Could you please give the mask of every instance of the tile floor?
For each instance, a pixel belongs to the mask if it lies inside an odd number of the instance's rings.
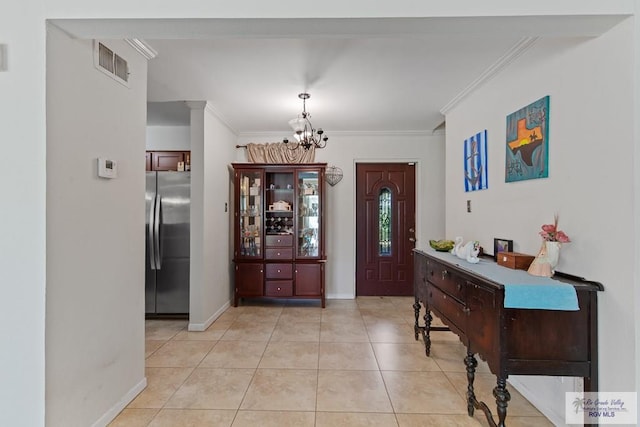
[[[423,341],[414,341],[412,297],[361,297],[354,300],[327,300],[326,308],[322,310],[317,302],[249,300],[237,308],[229,308],[206,332],[188,332],[184,320],[147,320],[146,371],[148,386],[110,425],[111,427],[250,426],[304,427],[377,426],[415,427],[420,426],[488,426],[484,416],[479,410],[472,419],[466,415],[466,373],[463,361],[465,349],[451,332],[432,332],[432,358],[425,357]],[[552,426],[550,422],[513,388],[509,387],[512,398],[508,410],[508,426]],[[492,392],[496,379],[481,360],[475,382],[477,396],[488,403],[495,414]]]

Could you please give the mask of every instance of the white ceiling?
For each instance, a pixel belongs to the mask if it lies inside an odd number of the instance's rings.
[[[188,100],[207,100],[215,112],[238,134],[264,133],[288,134],[287,122],[302,111],[302,103],[297,96],[300,92],[310,92],[307,109],[315,126],[324,128],[329,136],[334,132],[431,132],[444,122],[441,110],[479,81],[488,78],[539,37],[588,37],[600,34],[622,20],[622,16],[557,16],[553,17],[416,18],[336,19],[217,19],[195,20],[60,20],[55,23],[77,37],[96,38],[141,38],[159,53],[149,61],[148,80],[149,124],[188,124],[188,113],[180,102],[163,105],[156,102]]]

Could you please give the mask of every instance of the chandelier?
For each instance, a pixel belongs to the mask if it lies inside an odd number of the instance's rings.
[[[297,96],[303,100],[303,111],[298,117],[289,121],[289,125],[293,128],[295,141],[290,142],[287,138],[283,139],[283,143],[288,145],[290,149],[294,150],[301,146],[306,150],[308,150],[312,147],[320,149],[325,148],[328,138],[321,128],[314,129],[309,119],[311,115],[306,110],[306,100],[310,98],[309,93],[301,93]]]

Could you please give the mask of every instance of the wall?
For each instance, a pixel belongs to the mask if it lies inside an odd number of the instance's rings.
[[[0,143],[5,161],[0,171],[0,195],[0,286],[2,293],[0,300],[0,335],[3,340],[3,349],[0,353],[0,425],[23,427],[44,425],[44,382],[45,364],[44,345],[45,329],[45,234],[46,226],[45,193],[46,171],[45,108],[45,35],[43,2],[39,0],[27,0],[18,7],[5,7],[0,16],[0,44],[4,45],[6,64],[0,73]]]
[[[46,371],[46,426],[104,425],[145,386],[144,369],[144,203],[145,181],[144,168],[147,61],[123,41],[104,41],[110,48],[128,61],[130,70],[130,88],[125,87],[97,70],[93,64],[93,42],[72,39],[56,27],[47,26],[47,216]],[[107,157],[118,162],[118,179],[97,178],[97,157]]]
[[[224,206],[230,206],[228,165],[235,154],[234,147],[236,136],[228,127],[207,108],[205,102],[187,102],[191,109],[192,190],[191,231],[191,252],[190,309],[189,330],[198,331],[204,330],[229,307],[231,283],[229,250],[230,228],[227,227],[231,211]]]
[[[633,127],[634,135],[634,152],[633,156],[634,162],[634,205],[633,209],[635,221],[634,225],[634,229],[635,255],[640,254],[640,215],[637,214],[640,210],[640,121],[637,119],[640,115],[640,85],[636,78],[634,88],[634,105],[633,114],[636,119]],[[634,70],[633,74],[637,77],[640,72],[640,20],[638,16],[640,13],[640,0],[636,0],[635,3],[634,29],[635,33],[634,38]],[[634,288],[635,320],[634,325],[640,325],[640,281],[640,262],[636,262],[635,266],[633,283],[637,284]],[[634,366],[640,366],[640,328],[636,328],[635,339],[635,348],[636,356]],[[636,390],[637,392],[640,384],[640,369],[636,369]],[[640,393],[637,394],[636,408],[640,408]]]
[[[344,174],[343,180],[333,187],[327,185],[327,227],[326,242],[327,246],[326,293],[327,298],[355,298],[355,260],[356,256],[355,235],[355,163],[360,162],[416,162],[416,235],[418,247],[428,247],[428,239],[444,237],[444,135],[429,136],[417,134],[385,134],[333,135],[328,132],[330,138],[327,147],[316,152],[316,162],[323,162],[340,167]],[[276,137],[252,135],[239,138],[239,144],[245,144],[249,142],[277,142]],[[237,153],[237,161],[246,161],[246,153],[239,149]]]
[[[44,366],[46,203],[45,44],[45,18],[187,17],[224,16],[254,17],[319,16],[465,16],[499,14],[526,14],[543,15],[548,11],[582,15],[603,12],[623,12],[638,6],[638,0],[624,0],[603,2],[565,1],[546,0],[524,4],[501,0],[480,3],[472,0],[457,2],[419,2],[404,0],[380,3],[374,9],[368,1],[326,1],[321,4],[302,5],[298,2],[284,1],[274,4],[256,0],[229,3],[205,2],[195,5],[163,0],[156,1],[152,10],[145,4],[121,0],[102,3],[87,2],[83,0],[22,0],[18,6],[5,8],[0,15],[0,42],[7,47],[8,71],[0,71],[0,137],[6,161],[0,171],[1,176],[2,208],[0,212],[0,273],[4,291],[0,313],[0,334],[11,346],[11,351],[0,352],[0,416],[0,425],[23,426],[39,426],[44,424]],[[636,63],[640,54],[637,47],[640,42],[636,34]],[[635,346],[629,344],[621,348],[622,353]],[[638,153],[636,148],[634,164],[638,165]],[[630,376],[620,368],[620,376]],[[639,117],[636,103],[635,117]],[[636,207],[639,195],[636,190]]]
[[[559,213],[559,227],[572,238],[572,242],[563,246],[558,270],[603,282],[606,291],[599,295],[599,313],[600,389],[604,391],[634,391],[637,355],[632,341],[636,331],[633,299],[635,266],[638,261],[630,231],[634,229],[633,198],[633,126],[633,94],[628,85],[638,77],[633,74],[633,20],[629,19],[596,39],[570,40],[540,40],[499,75],[475,92],[447,115],[446,176],[446,230],[449,237],[461,235],[468,239],[477,239],[492,252],[494,237],[513,238],[515,251],[536,254],[540,244],[538,233],[542,224],[553,222],[553,213]],[[546,95],[550,95],[549,178],[508,184],[504,182],[505,142],[505,116]],[[489,147],[489,189],[472,193],[463,192],[462,141],[482,129],[488,129]],[[573,383],[551,378],[525,379],[520,382],[530,393],[530,398],[561,424],[564,419],[564,390],[571,389]],[[466,200],[472,200],[472,213],[466,213]]]
[[[146,150],[165,150],[190,151],[190,126],[147,126],[146,131]]]

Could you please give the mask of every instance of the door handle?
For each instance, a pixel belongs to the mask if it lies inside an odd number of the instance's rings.
[[[151,270],[156,270],[156,261],[155,238],[154,220],[155,216],[156,202],[157,194],[153,199],[150,205],[149,213],[148,232],[149,258]]]
[[[159,270],[161,269],[162,259],[161,236],[160,235],[161,231],[162,211],[161,204],[162,200],[162,196],[156,196],[156,203],[155,214],[154,229],[155,251],[155,257],[156,269]]]

